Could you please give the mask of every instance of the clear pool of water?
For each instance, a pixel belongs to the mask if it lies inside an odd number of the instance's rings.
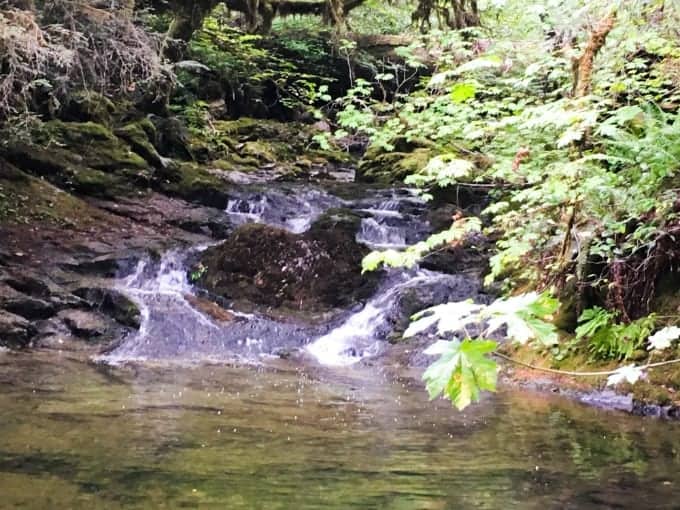
[[[183,366],[174,365],[109,367],[63,358],[53,353],[0,354],[0,508],[50,509],[183,508],[254,509],[503,509],[678,508],[680,502],[680,429],[677,424],[601,411],[562,399],[511,390],[502,391],[461,414],[444,401],[429,402],[420,384],[363,367],[326,369],[280,364],[267,367]]]

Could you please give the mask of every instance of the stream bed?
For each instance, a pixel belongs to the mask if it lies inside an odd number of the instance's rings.
[[[412,312],[440,303],[466,299],[485,300],[478,274],[417,268],[385,272],[372,295],[332,314],[328,320],[306,323],[239,307],[238,301],[222,303],[231,318],[221,323],[194,305],[202,296],[189,279],[190,262],[219,240],[214,238],[203,245],[182,246],[139,260],[110,284],[138,305],[141,324],[98,355],[55,347],[23,353],[0,351],[0,508],[47,509],[185,508],[246,509],[504,509],[677,508],[680,500],[680,434],[675,424],[590,408],[564,398],[507,388],[460,413],[444,400],[429,402],[420,379],[423,364],[384,362],[396,325],[404,326]],[[367,248],[400,248],[424,238],[431,231],[424,202],[407,189],[382,189],[357,199],[330,192],[278,185],[245,189],[231,199],[222,214],[228,227],[256,222],[282,228],[295,235],[305,233],[324,212],[340,206],[361,215],[355,242]]]
[[[560,398],[506,390],[459,414],[446,401],[429,402],[419,382],[360,366],[328,370],[278,361],[256,366],[144,364],[115,367],[56,357],[54,353],[25,355],[1,353],[0,404],[3,411],[0,426],[0,508],[54,509],[177,508],[282,509],[455,509],[462,508],[505,509],[676,508],[680,490],[678,431],[674,424],[593,409]]]

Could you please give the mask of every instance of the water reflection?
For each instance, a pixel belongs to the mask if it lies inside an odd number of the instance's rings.
[[[288,508],[344,508],[430,509],[459,508],[673,508],[680,493],[678,425],[592,410],[569,402],[513,392],[492,397],[463,414],[452,411],[446,402],[428,403],[420,386],[363,368],[314,372],[290,366],[240,368],[220,366],[168,367],[99,367],[66,360],[0,356],[0,402],[3,412],[0,428],[0,508]]]

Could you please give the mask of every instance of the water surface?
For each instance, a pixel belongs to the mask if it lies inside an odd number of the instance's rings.
[[[48,509],[185,508],[254,509],[378,508],[393,509],[524,508],[676,508],[680,499],[680,432],[677,425],[588,408],[566,400],[507,390],[460,414],[443,401],[429,403],[419,383],[399,380],[374,368],[358,367],[327,369],[280,364],[267,367],[148,365],[110,367],[61,358],[55,352],[29,355],[0,354],[0,508]]]

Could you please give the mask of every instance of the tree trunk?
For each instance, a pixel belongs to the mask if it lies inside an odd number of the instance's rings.
[[[480,22],[478,3],[476,0],[471,0],[468,5],[467,0],[449,0],[439,3],[435,0],[419,0],[417,7],[412,16],[413,24],[419,24],[422,32],[425,32],[431,28],[431,24],[430,19],[433,14],[437,16],[440,26],[445,26],[451,29],[458,30],[474,26],[479,26]]]
[[[580,57],[574,59],[572,63],[572,69],[574,76],[573,97],[584,97],[590,93],[592,86],[592,77],[594,60],[597,54],[605,44],[609,32],[613,29],[616,17],[615,13],[611,13],[606,17],[601,20],[591,32],[583,52]]]

